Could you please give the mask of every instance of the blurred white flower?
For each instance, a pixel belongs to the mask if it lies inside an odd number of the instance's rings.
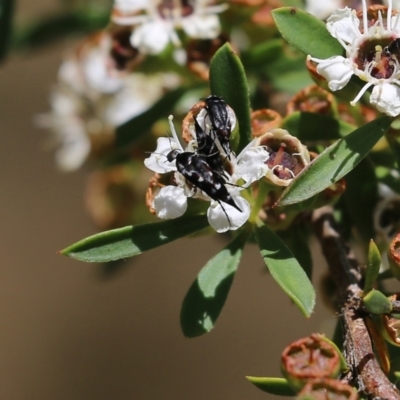
[[[392,1],[388,1],[387,17],[385,19],[380,9],[377,13],[377,16],[374,21],[369,21],[368,17],[366,1],[363,0],[362,22],[357,16],[355,11],[347,7],[343,9],[336,10],[327,20],[327,28],[331,35],[337,39],[346,51],[346,56],[337,55],[325,60],[319,59],[309,56],[310,60],[318,63],[317,72],[327,80],[329,88],[333,91],[340,90],[346,86],[353,74],[357,76],[366,83],[351,104],[354,105],[369,88],[373,86],[370,101],[380,111],[390,116],[396,116],[400,114],[400,69],[398,47],[400,48],[400,13],[392,8]]]
[[[38,121],[41,126],[51,129],[55,135],[55,141],[58,147],[56,153],[56,161],[61,170],[70,171],[78,169],[91,153],[93,142],[97,143],[97,147],[112,144],[115,128],[145,111],[155,103],[168,89],[172,89],[180,83],[177,76],[173,74],[162,74],[146,75],[142,73],[132,73],[128,74],[118,71],[110,55],[111,43],[109,35],[104,32],[87,40],[73,53],[66,58],[59,69],[58,82],[51,95],[51,113],[39,116]]]
[[[158,54],[163,51],[170,42],[176,46],[180,46],[180,40],[176,31],[181,28],[190,38],[205,39],[215,39],[220,33],[220,24],[217,14],[222,12],[227,9],[227,4],[213,5],[211,0],[178,0],[174,1],[168,0],[148,0],[145,5],[143,1],[131,0],[120,1],[114,2],[114,12],[112,16],[112,20],[116,25],[132,26],[131,44],[142,53],[147,54]]]

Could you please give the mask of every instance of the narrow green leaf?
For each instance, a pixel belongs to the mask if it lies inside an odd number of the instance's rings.
[[[310,317],[315,305],[315,291],[304,270],[287,247],[278,236],[265,225],[260,225],[255,228],[255,237],[259,247],[262,256],[271,274],[280,287],[285,291],[306,317]]]
[[[289,228],[284,231],[279,231],[279,236],[285,243],[289,248],[304,270],[311,281],[312,278],[312,273],[313,265],[311,253],[309,245],[307,240],[309,235],[304,224],[292,224]]]
[[[296,393],[289,384],[287,380],[283,378],[267,377],[260,377],[246,376],[247,379],[255,386],[261,390],[268,393],[279,396],[295,396]]]
[[[293,46],[306,55],[310,55],[317,58],[325,59],[335,55],[341,55],[344,50],[337,40],[333,38],[326,28],[325,23],[303,10],[291,7],[274,9],[271,13],[278,29],[284,38]]]
[[[237,154],[251,141],[250,101],[249,96],[249,89],[244,69],[242,64],[239,58],[232,49],[228,42],[217,51],[211,61],[210,68],[210,85],[211,93],[219,96],[225,100],[226,102],[234,111],[238,120],[240,134],[240,138],[237,150]]]
[[[352,170],[368,153],[382,136],[389,127],[392,119],[388,117],[382,117],[371,122],[356,130],[344,138],[339,140],[330,146],[307,166],[292,182],[285,190],[276,204],[280,206],[297,203],[311,197],[332,185]]]
[[[396,137],[390,134],[388,134],[387,133],[386,138],[389,144],[395,159],[396,160],[397,168],[400,169],[400,144]]]
[[[172,220],[165,221],[134,226],[129,226],[100,233],[84,239],[68,247],[59,253],[81,261],[92,262],[105,262],[112,261],[137,255],[145,251],[161,246],[177,239],[191,234],[201,230],[208,226],[207,216],[203,215],[198,216],[185,216]]]
[[[210,260],[207,263],[202,269],[186,295],[182,305],[181,314],[181,327],[183,332],[186,337],[194,337],[202,335],[209,332],[214,326],[217,319],[225,303],[237,269],[239,264],[248,233],[246,232],[241,235],[237,236],[232,242]]]
[[[374,167],[367,156],[346,176],[346,189],[343,195],[347,211],[350,217],[352,225],[357,229],[357,231],[366,244],[375,236],[375,231],[373,218],[376,205],[378,198],[378,184],[375,173]]]
[[[0,0],[0,62],[5,58],[9,45],[9,40],[11,35],[12,27],[12,20],[14,8],[14,0]]]
[[[149,130],[155,122],[164,117],[168,117],[171,113],[175,105],[187,90],[187,88],[181,87],[168,93],[158,101],[148,110],[124,123],[116,129],[116,147],[120,148],[131,145]]]
[[[307,112],[294,112],[285,118],[282,123],[282,128],[288,130],[290,134],[297,137],[302,141],[327,141],[336,140],[347,135],[356,129],[356,127],[343,121],[335,119],[331,117],[320,114]]]

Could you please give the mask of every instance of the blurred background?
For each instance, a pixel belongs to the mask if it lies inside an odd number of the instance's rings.
[[[309,321],[305,319],[268,275],[256,247],[247,247],[224,310],[214,330],[209,334],[197,339],[186,339],[180,331],[179,318],[181,303],[198,272],[208,259],[225,245],[223,238],[217,236],[194,240],[184,239],[124,262],[122,270],[106,278],[98,265],[82,263],[57,255],[57,251],[78,240],[96,232],[83,207],[83,194],[88,171],[84,169],[68,174],[60,172],[55,166],[54,155],[47,147],[48,133],[35,127],[33,121],[36,115],[49,110],[48,95],[54,83],[63,51],[78,41],[79,37],[68,37],[35,50],[12,52],[0,68],[0,116],[2,135],[0,147],[1,182],[0,211],[1,266],[0,273],[0,398],[9,400],[134,399],[258,399],[275,398],[261,392],[246,381],[245,376],[279,376],[280,353],[292,341],[315,332],[332,333],[335,319],[318,298],[316,312]],[[60,8],[60,0],[19,0],[17,4],[16,22],[35,20]],[[326,267],[318,253],[318,246],[314,246],[316,288]]]

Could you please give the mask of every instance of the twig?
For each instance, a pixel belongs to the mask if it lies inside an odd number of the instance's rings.
[[[337,230],[331,207],[325,207],[314,211],[312,218],[314,230],[319,240],[330,270],[330,274],[337,286],[337,305],[343,317],[345,339],[344,344],[344,355],[350,368],[349,373],[342,379],[348,382],[357,383],[359,390],[365,393],[370,398],[389,399],[393,400],[400,399],[400,394],[396,387],[391,383],[381,369],[373,351],[373,344],[365,320],[366,316],[360,307],[360,298],[362,293],[361,284],[362,277],[359,270],[359,266],[348,246],[344,242]]]

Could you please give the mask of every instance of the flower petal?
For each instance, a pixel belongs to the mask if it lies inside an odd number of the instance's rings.
[[[156,197],[154,198],[153,205],[154,208],[158,217],[162,219],[173,219],[182,216],[185,212],[187,208],[187,198],[184,194],[183,189],[178,187],[172,186],[164,186],[160,191]]]
[[[309,59],[319,62],[317,68],[317,72],[326,79],[327,79],[329,88],[333,91],[341,90],[342,88],[346,86],[350,79],[353,74],[353,70],[351,61],[341,56],[335,56],[325,60],[318,60],[311,58]]]
[[[157,173],[165,173],[177,170],[175,160],[172,162],[168,162],[167,155],[174,149],[179,149],[178,145],[175,143],[174,139],[170,138],[161,137],[157,139],[157,147],[155,151],[147,158],[144,161],[145,166],[149,169]]]
[[[211,39],[215,38],[219,35],[220,31],[220,25],[219,18],[215,15],[197,15],[193,14],[188,17],[182,19],[182,27],[185,32],[188,36],[192,38],[207,39]]]
[[[114,0],[114,8],[122,13],[133,13],[139,11],[148,7],[148,0]]]
[[[240,211],[229,205],[223,202],[218,202],[213,200],[210,205],[207,212],[208,221],[213,228],[219,233],[225,232],[229,230],[235,230],[239,228],[246,223],[250,215],[250,206],[248,202],[244,198],[239,195],[235,195],[237,196],[232,196],[237,206],[242,210]]]
[[[353,43],[361,34],[359,29],[360,21],[355,14],[351,8],[345,7],[344,9],[340,9],[335,11],[327,20],[327,24],[326,25],[328,30],[332,36],[343,41],[347,43]]]
[[[169,43],[171,32],[172,27],[169,27],[170,24],[164,23],[160,20],[155,20],[143,24],[143,25],[136,27],[132,34],[130,39],[132,46],[138,48],[141,53],[155,55],[161,53]]]
[[[258,139],[254,139],[249,145],[245,147],[239,155],[237,160],[237,164],[234,170],[233,181],[236,182],[240,179],[242,179],[247,183],[246,187],[247,186],[266,175],[269,169],[265,162],[269,159],[269,154],[265,148],[261,146],[254,146],[254,142]]]
[[[390,116],[394,117],[400,114],[400,87],[394,84],[390,83],[382,82],[374,87],[371,94],[370,99],[370,103],[376,106],[378,110]]]
[[[90,140],[86,134],[83,123],[75,118],[71,117],[72,118],[60,118],[57,134],[59,134],[61,141],[61,147],[57,150],[55,155],[58,166],[64,171],[68,171],[68,172],[77,170],[84,162],[90,153],[91,145]]]
[[[306,11],[312,14],[318,18],[322,20],[326,19],[331,13],[341,6],[342,0],[323,0],[325,1],[317,0],[306,0]]]

